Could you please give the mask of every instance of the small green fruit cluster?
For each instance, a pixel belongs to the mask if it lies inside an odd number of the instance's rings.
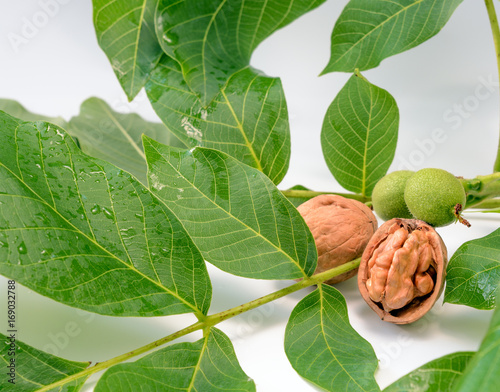
[[[466,199],[466,194],[460,181],[450,173],[442,169],[428,168],[415,173],[411,171],[398,171],[391,173],[380,180],[375,187],[372,194],[372,198],[374,210],[382,219],[387,220],[394,218],[416,218],[436,227],[449,225],[459,219],[459,213],[465,205]]]

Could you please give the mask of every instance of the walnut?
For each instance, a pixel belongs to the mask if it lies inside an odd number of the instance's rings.
[[[364,299],[375,312],[380,316],[382,320],[398,324],[406,324],[417,320],[430,310],[443,290],[447,257],[447,250],[440,236],[431,226],[420,220],[395,218],[383,224],[371,239],[363,254],[359,270],[358,281],[359,289]]]
[[[315,273],[319,273],[346,263],[361,256],[369,240],[376,230],[378,226],[377,220],[371,210],[361,202],[336,195],[327,194],[315,197],[300,205],[298,209],[313,234],[318,252],[318,263]],[[324,282],[332,284],[346,280],[356,275],[357,270],[353,270]]]

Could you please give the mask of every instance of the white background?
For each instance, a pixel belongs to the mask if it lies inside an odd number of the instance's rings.
[[[435,37],[415,49],[383,61],[378,68],[363,73],[371,82],[387,90],[396,98],[400,111],[400,135],[392,170],[407,168],[440,167],[465,177],[491,173],[497,147],[499,106],[497,74],[493,42],[483,1],[465,0],[442,31]],[[16,99],[31,111],[67,119],[78,113],[80,103],[92,95],[102,98],[118,111],[139,113],[149,120],[159,121],[142,92],[132,103],[128,103],[106,57],[97,44],[93,28],[91,1],[59,0],[58,7],[49,13],[41,5],[52,1],[14,1],[0,0],[0,97]],[[301,184],[316,190],[342,191],[326,167],[320,147],[320,131],[326,109],[350,75],[338,73],[317,77],[328,61],[330,36],[334,23],[347,1],[331,0],[267,39],[254,53],[251,64],[270,75],[282,78],[288,104],[292,137],[292,157],[289,171],[280,188]],[[19,339],[68,359],[102,361],[148,343],[186,326],[195,321],[190,315],[155,318],[115,318],[96,315],[76,310],[19,287],[18,291]],[[409,371],[432,359],[457,350],[477,350],[492,313],[454,305],[441,305],[441,301],[421,320],[409,326],[397,326],[381,322],[359,296],[355,279],[336,286],[347,299],[350,320],[354,328],[373,345],[380,362],[376,378],[382,388]],[[255,381],[259,392],[292,391],[313,391],[317,389],[298,376],[289,364],[283,350],[283,334],[289,314],[299,300],[311,290],[304,290],[274,303],[224,322],[218,326],[231,337],[242,368]],[[209,266],[214,290],[212,313],[238,305],[286,286],[292,282],[257,281],[234,277]],[[454,225],[438,230],[447,244],[450,255],[465,241],[488,234],[498,227],[498,218],[468,213],[472,228]],[[0,308],[1,331],[5,330],[6,304],[2,300]],[[13,34],[24,36],[27,42],[12,45]],[[432,136],[436,129],[442,129],[442,139],[433,141]],[[198,340],[199,334],[192,334],[184,340]],[[26,26],[33,23],[36,29],[29,32]],[[92,376],[90,386],[99,378]],[[3,278],[0,290],[6,290]]]

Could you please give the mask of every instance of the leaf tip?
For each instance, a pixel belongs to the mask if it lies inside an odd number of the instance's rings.
[[[155,140],[153,139],[144,133],[143,134],[142,132],[141,137],[143,144],[147,143],[150,144]]]
[[[329,65],[328,65],[319,73],[318,77],[320,77],[332,72],[333,71],[329,70]]]

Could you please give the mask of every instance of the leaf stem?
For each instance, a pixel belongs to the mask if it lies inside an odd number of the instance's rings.
[[[346,193],[326,192],[322,191],[300,190],[281,190],[281,193],[285,196],[289,198],[305,198],[309,199],[320,195],[327,194],[337,195],[352,199],[357,200],[364,203],[370,201],[371,199],[370,197],[364,196],[357,194]]]
[[[493,0],[485,0],[485,5],[487,10],[491,28],[492,32],[495,50],[497,61],[497,65],[500,79],[500,29],[499,27],[495,9],[494,7]],[[500,138],[498,148],[497,155],[494,166],[494,171],[499,173],[500,169]]]
[[[37,392],[45,392],[64,385],[70,382],[86,377],[149,351],[195,331],[203,329],[205,333],[212,327],[223,321],[283,297],[304,288],[321,283],[341,274],[355,269],[359,267],[361,259],[359,258],[340,266],[306,278],[294,284],[249,302],[221,312],[212,315],[172,334],[129,352],[118,356],[103,362],[98,363],[80,372],[74,374],[37,390]]]
[[[365,81],[367,81],[367,79],[363,76],[358,68],[357,67],[354,71],[354,75],[359,78]]]

